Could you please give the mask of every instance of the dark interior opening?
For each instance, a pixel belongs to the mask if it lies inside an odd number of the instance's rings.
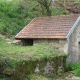
[[[23,46],[32,46],[33,44],[33,39],[23,39],[22,42]]]
[[[80,63],[80,41],[78,44],[78,60]]]

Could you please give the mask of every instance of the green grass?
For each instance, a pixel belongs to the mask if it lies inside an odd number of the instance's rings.
[[[30,80],[53,80],[51,78],[47,78],[38,74],[32,74],[28,76],[28,79],[27,78],[24,78],[24,80],[28,80],[29,79]]]
[[[4,78],[0,78],[0,80],[7,80]]]
[[[23,79],[20,80],[53,80],[51,78],[45,77],[38,74],[32,74],[28,75],[28,77],[24,77]],[[12,80],[9,78],[0,78],[0,80]]]
[[[64,10],[60,8],[59,9],[55,8],[52,8],[52,15],[56,16],[57,15],[63,15],[61,14],[65,15],[70,13],[69,12]]]
[[[36,46],[38,45],[34,46],[14,46],[10,44],[7,44],[1,37],[0,39],[0,59],[5,58],[3,59],[8,59],[9,61],[9,59],[13,61],[22,61],[26,60],[26,61],[30,60],[34,60],[44,58],[49,58],[50,56],[57,55],[61,55],[57,53],[54,49],[55,48],[51,46],[41,45]]]
[[[74,75],[77,76],[79,76],[80,78],[80,63],[71,63],[70,65],[69,63],[67,70],[68,68],[68,72],[69,70],[74,71]]]
[[[50,57],[60,56],[61,55],[65,55],[60,53],[58,54],[54,49],[54,47],[46,45],[42,45],[28,46],[15,46],[11,44],[7,44],[5,40],[1,38],[0,39],[0,65],[3,64],[3,68],[7,67],[7,66],[11,68],[12,69],[16,68],[15,67],[16,62],[17,63],[23,62],[26,61],[24,62],[29,61],[34,61],[44,59],[48,58],[46,59],[50,59]],[[41,77],[43,76],[38,76],[34,77],[34,75],[32,75],[30,80],[37,80],[34,78],[37,78],[39,80],[51,80],[49,79]],[[5,77],[4,79],[0,79],[2,80],[6,80]],[[24,79],[27,80],[27,79],[28,78]]]
[[[4,77],[5,78],[0,78],[0,80],[12,80],[10,78]]]

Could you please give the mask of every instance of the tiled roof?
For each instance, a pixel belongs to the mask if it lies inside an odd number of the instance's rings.
[[[61,39],[65,38],[66,38],[66,37],[74,24],[79,16],[80,15],[62,15],[60,16],[43,17],[40,17],[36,18],[23,29],[14,37],[18,39],[25,38],[63,38]]]

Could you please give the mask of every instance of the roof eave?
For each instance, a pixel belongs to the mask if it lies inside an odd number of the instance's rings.
[[[75,28],[76,28],[78,23],[79,23],[80,19],[80,15],[74,24],[66,37],[67,41],[68,40],[70,36],[73,32]]]
[[[29,27],[27,26],[31,24],[31,22],[33,22],[36,18],[36,17],[28,24],[26,24],[28,25],[24,27],[15,37],[15,39],[19,39],[16,37],[27,27]]]
[[[62,38],[55,38],[57,37],[53,38],[47,38],[49,37],[45,38],[36,38],[38,37],[30,38],[26,38],[22,37],[24,38],[15,38],[20,40],[21,39],[67,39],[65,38],[60,37]]]

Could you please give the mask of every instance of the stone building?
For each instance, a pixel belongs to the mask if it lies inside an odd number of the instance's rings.
[[[68,53],[69,54],[68,59],[69,63],[70,62],[80,61],[80,17],[77,13],[77,15],[73,15],[74,14],[70,15],[62,15],[58,16],[44,17],[39,17],[34,19],[23,29],[15,36],[16,39],[23,40],[21,41],[25,44],[23,45],[36,45],[41,44],[45,45],[45,44],[49,45],[54,46],[55,49],[62,51],[65,53]]]

